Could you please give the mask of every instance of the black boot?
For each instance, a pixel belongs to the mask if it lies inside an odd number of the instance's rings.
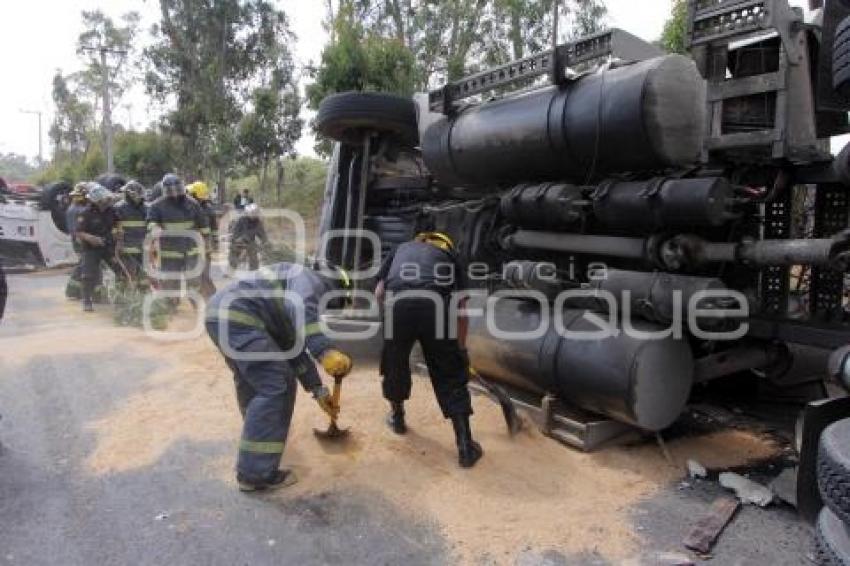
[[[94,286],[87,281],[83,281],[82,286],[82,303],[84,312],[93,312],[93,300]]]
[[[405,421],[405,414],[403,402],[391,402],[391,412],[387,417],[386,421],[391,430],[398,435],[402,435],[406,433],[407,429]]]
[[[469,421],[470,415],[454,415],[451,420],[455,431],[460,466],[464,468],[471,468],[483,455],[483,450],[479,444],[473,440]]]

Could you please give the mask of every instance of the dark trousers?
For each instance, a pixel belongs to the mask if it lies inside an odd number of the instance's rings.
[[[134,282],[138,284],[147,278],[143,265],[143,258],[141,253],[121,253],[120,258],[121,262]]]
[[[256,271],[259,267],[259,249],[256,243],[248,243],[240,241],[236,241],[231,244],[229,255],[229,264],[232,269],[237,269],[243,257],[247,256],[250,271]]]
[[[381,364],[383,396],[394,403],[409,400],[412,386],[409,358],[414,344],[419,341],[424,353],[435,395],[444,416],[448,418],[458,415],[472,415],[470,394],[467,388],[468,370],[466,359],[457,339],[448,338],[448,327],[447,298],[439,304],[427,298],[405,298],[388,304],[387,308],[391,309],[392,325],[389,325],[385,314],[385,337]],[[443,329],[442,338],[437,337],[439,327]],[[437,313],[443,314],[441,323]],[[391,330],[392,336],[387,335]]]
[[[180,284],[181,280],[185,280],[187,284],[187,288],[194,289],[198,289],[200,285],[200,276],[188,277],[189,273],[195,271],[199,256],[186,254],[175,257],[162,257],[160,261],[160,271],[169,275],[169,280],[163,279],[160,283],[160,288],[169,291],[176,291],[180,289]]]
[[[89,301],[93,300],[95,288],[102,282],[102,264],[106,263],[120,281],[126,277],[120,267],[116,264],[113,256],[114,250],[109,247],[102,247],[84,249],[81,254],[81,261],[79,269],[79,275],[82,287],[82,297],[84,301]]]
[[[256,361],[236,360],[228,357],[223,346],[224,339],[232,351],[244,353],[279,353],[280,349],[273,339],[264,331],[229,323],[227,336],[221,336],[219,321],[207,321],[206,328],[211,339],[222,352],[233,374],[239,408],[243,416],[243,427],[237,461],[237,473],[242,480],[260,482],[269,478],[278,470],[291,422],[296,396],[296,372],[292,364],[286,361]]]

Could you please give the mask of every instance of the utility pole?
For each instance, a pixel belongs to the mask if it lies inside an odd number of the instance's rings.
[[[43,165],[43,149],[42,116],[43,113],[41,111],[33,110],[27,110],[21,109],[20,112],[27,114],[37,115],[38,119],[38,141],[39,149],[38,158],[39,166]]]
[[[123,56],[127,54],[127,51],[109,48],[104,46],[96,47],[82,47],[83,51],[99,52],[100,57],[102,85],[103,115],[103,133],[108,173],[114,173],[113,136],[113,129],[111,112],[110,83],[109,79],[110,71],[107,60],[107,54],[114,54]]]
[[[109,71],[107,65],[106,50],[101,48],[100,53],[101,58],[102,78],[103,116],[103,122],[107,168],[108,173],[114,173],[114,161],[112,145],[112,130],[111,107],[109,88]]]

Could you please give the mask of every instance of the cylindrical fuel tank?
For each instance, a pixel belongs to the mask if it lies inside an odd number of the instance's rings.
[[[733,189],[727,180],[721,177],[706,178],[676,179],[659,178],[650,181],[616,182],[604,183],[597,188],[592,198],[594,215],[599,224],[607,227],[646,232],[675,228],[718,227],[735,218],[731,208],[734,197]]]
[[[627,292],[630,298],[631,314],[659,324],[669,324],[677,317],[686,322],[689,303],[698,295],[704,295],[708,292],[727,290],[725,284],[719,279],[680,275],[660,272],[652,273],[610,269],[600,273],[590,283],[589,288],[610,294],[621,308]],[[608,307],[607,301],[599,299],[597,308]],[[715,318],[708,321],[718,324],[724,320]],[[707,308],[706,300],[698,303],[701,308]],[[678,304],[675,299],[678,294]]]
[[[430,171],[441,183],[454,186],[499,185],[516,182],[570,180],[583,183],[614,173],[629,171],[645,171],[689,164],[697,160],[701,147],[705,108],[706,85],[692,61],[680,55],[670,55],[590,75],[562,87],[551,87],[473,107],[433,124],[424,134],[422,142],[423,156]]]
[[[649,431],[660,431],[672,424],[682,412],[689,396],[693,380],[694,362],[690,348],[686,342],[672,339],[648,339],[621,332],[615,336],[583,340],[562,337],[552,323],[542,337],[531,339],[541,322],[540,304],[504,298],[488,304],[489,316],[470,318],[467,346],[473,366],[486,377],[533,392],[555,394],[568,403]],[[589,311],[567,310],[562,313],[565,328],[571,332],[598,332],[600,327],[583,316]],[[633,326],[636,330],[646,332],[660,331],[658,326],[635,320]],[[525,339],[493,335],[505,332],[524,333]],[[473,307],[482,307],[486,299],[480,298]]]

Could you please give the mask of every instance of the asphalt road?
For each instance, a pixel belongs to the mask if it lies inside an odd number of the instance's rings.
[[[61,304],[61,278],[55,275],[12,275],[10,313],[0,328],[0,564],[88,566],[96,564],[162,565],[167,564],[440,564],[445,562],[444,541],[431,526],[404,519],[404,513],[377,494],[333,492],[286,500],[242,495],[226,482],[200,479],[193,471],[199,459],[232,458],[232,445],[188,442],[174,446],[148,467],[118,473],[92,474],[85,465],[95,442],[90,424],[138,391],[143,379],[158,363],[155,358],[129,358],[120,348],[86,355],[88,335],[82,314]],[[51,342],[57,331],[66,340],[79,344],[79,354],[51,354]]]
[[[329,490],[277,497],[247,496],[236,491],[231,477],[236,413],[229,384],[221,387],[221,412],[194,404],[211,402],[202,375],[211,369],[194,360],[181,368],[183,352],[174,347],[169,355],[157,355],[156,344],[140,344],[139,330],[115,328],[103,313],[88,318],[62,296],[64,276],[56,272],[10,276],[11,296],[7,316],[0,327],[0,565],[189,564],[311,565],[316,564],[381,565],[454,564],[457,535],[432,517],[400,503],[398,482],[386,483],[371,471],[377,446],[364,440],[359,472],[345,468],[345,456],[332,460],[339,468],[325,475],[340,478]],[[563,496],[572,481],[601,473],[624,488],[642,479],[632,471],[661,457],[651,446],[584,457],[537,436],[498,442],[502,432],[482,430],[489,453],[478,476],[457,475],[441,454],[452,455],[451,448],[418,437],[418,445],[399,444],[404,462],[390,458],[388,465],[439,487],[465,481],[497,486],[483,497],[502,495],[513,488],[524,494],[517,482],[525,481],[523,464],[553,467],[530,492],[548,487],[563,505],[512,509],[510,513],[472,513],[479,539],[475,556],[463,564],[572,565],[621,563],[606,559],[606,515],[598,515],[588,530],[563,533],[564,547],[534,547],[486,539],[497,525],[503,533],[525,529],[531,524],[558,524],[577,509],[597,507],[597,498],[606,498],[639,542],[632,565],[669,564],[656,560],[660,552],[682,552],[681,539],[714,498],[724,493],[714,481],[692,482],[684,489],[675,473],[638,501],[617,502],[618,493],[607,485],[588,484],[597,491]],[[743,508],[714,551],[713,565],[806,564],[811,553],[811,530],[787,507]],[[218,417],[229,422],[216,434],[164,434],[161,420],[176,411],[162,405],[177,397],[180,417],[172,426],[193,429],[215,428]],[[185,388],[172,374],[159,382],[150,378],[169,368],[201,375]],[[461,514],[487,502],[475,499],[474,491],[458,498]],[[170,436],[160,451],[151,451],[151,437]],[[315,469],[325,463],[303,451],[299,456]],[[447,431],[437,416],[429,437]],[[372,439],[382,430],[380,413],[374,415]],[[698,446],[678,445],[676,453],[685,456]],[[430,472],[422,467],[436,452],[437,463]],[[346,478],[360,478],[357,489],[347,488]],[[577,552],[566,550],[568,540],[572,546],[599,550]],[[599,541],[589,545],[580,539],[589,533]],[[491,546],[504,548],[495,559],[488,552]],[[210,463],[224,474],[209,473]],[[625,469],[612,476],[621,460]],[[434,404],[420,395],[424,407]]]

